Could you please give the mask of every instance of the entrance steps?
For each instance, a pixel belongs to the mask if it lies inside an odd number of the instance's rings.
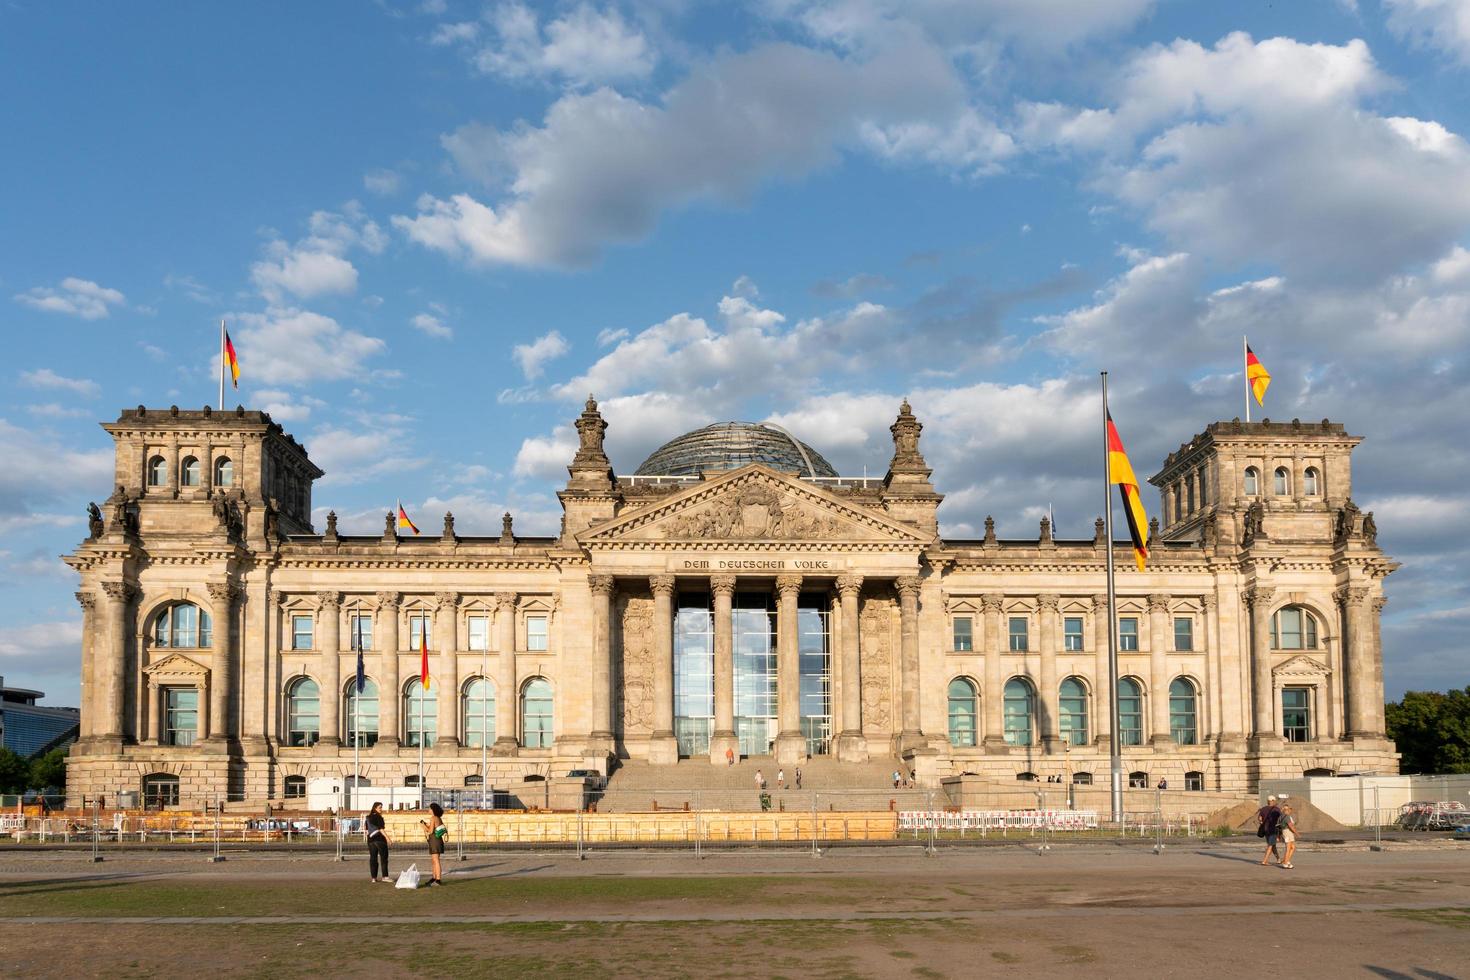
[[[795,767],[785,767],[786,789],[778,789],[776,777],[781,768],[771,756],[744,757],[734,765],[713,764],[703,759],[684,759],[673,765],[656,765],[640,760],[625,760],[610,778],[597,803],[599,812],[639,812],[690,809],[728,811],[759,811],[762,807],[754,776],[758,769],[765,777],[772,811],[809,811],[815,805],[819,811],[875,811],[925,809],[930,805],[931,791],[908,789],[893,790],[892,773],[904,765],[890,758],[861,763],[840,763],[829,757],[816,757],[802,764],[802,790],[795,789]],[[943,807],[947,802],[942,792],[932,792],[933,807]]]

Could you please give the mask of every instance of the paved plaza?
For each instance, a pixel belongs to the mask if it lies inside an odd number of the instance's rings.
[[[0,851],[0,974],[8,976],[296,976],[440,974],[462,976],[690,976],[914,977],[1025,976],[1239,976],[1269,972],[1293,976],[1470,977],[1470,851],[1447,840],[1390,843],[1379,853],[1360,843],[1310,845],[1298,853],[1295,871],[1259,867],[1254,839],[1170,845],[1161,856],[1142,846],[1060,844],[1044,854],[1025,846],[943,850],[931,859],[917,849],[840,849],[814,859],[809,852],[749,851],[695,858],[692,853],[604,852],[580,861],[568,853],[491,853],[449,863],[448,887],[408,892],[370,883],[361,862],[336,863],[326,855],[234,853],[218,865],[197,854],[121,851],[94,865],[82,851]],[[395,856],[396,868],[427,861],[406,847]]]

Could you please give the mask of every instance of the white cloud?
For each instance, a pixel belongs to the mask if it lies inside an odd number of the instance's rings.
[[[1463,65],[1470,66],[1470,0],[1383,0],[1388,12],[1387,24],[1390,30],[1398,36],[1420,46],[1438,49],[1456,59]]]
[[[276,422],[296,422],[308,419],[314,409],[325,407],[327,403],[320,399],[307,395],[278,390],[257,390],[253,396],[261,410],[270,414]]]
[[[413,327],[428,336],[440,339],[452,339],[454,330],[441,321],[438,317],[428,313],[419,313],[412,318],[410,322]]]
[[[1118,33],[1147,16],[1155,6],[1152,0],[903,0],[765,0],[767,9],[780,16],[794,19],[819,38],[854,47],[880,43],[894,33],[920,29],[937,40],[961,49],[981,41],[1016,42],[1038,48],[1064,48],[1090,37]]]
[[[83,397],[92,398],[100,394],[100,386],[95,382],[88,379],[75,379],[62,376],[47,367],[36,370],[22,372],[20,376],[21,382],[27,386],[44,389],[61,390]]]
[[[606,328],[598,332],[596,342],[599,347],[605,347],[629,337],[630,333],[626,328]]]
[[[565,355],[571,349],[570,345],[558,331],[553,330],[539,337],[531,343],[515,345],[512,353],[527,381],[534,380],[542,375],[546,363]]]
[[[240,324],[238,335],[232,330],[244,372],[248,371],[251,381],[269,385],[302,385],[317,381],[360,377],[368,371],[368,361],[386,350],[385,341],[342,327],[335,319],[309,311],[286,307],[272,307],[264,313],[243,313],[232,315],[231,322]]]
[[[73,512],[57,513],[53,508],[66,501],[71,491],[58,491],[58,474],[65,474],[64,487],[86,488],[80,492],[110,488],[114,473],[114,452],[111,447],[80,452],[60,449],[58,440],[50,433],[25,429],[0,417],[0,457],[7,461],[0,469],[0,533],[36,526],[69,526],[82,523],[85,514],[79,502]]]
[[[614,7],[599,11],[584,3],[541,27],[534,11],[519,2],[500,5],[489,17],[496,34],[495,40],[474,53],[473,61],[482,72],[510,79],[535,79],[553,77],[581,86],[646,78],[654,68],[657,56],[643,34],[627,23]],[[441,25],[431,40],[437,44],[473,43],[479,35],[473,24]]]
[[[524,439],[515,459],[513,470],[514,476],[556,481],[565,477],[566,469],[575,454],[578,444],[577,436],[570,426],[563,425],[555,428],[549,435]]]
[[[125,295],[118,290],[101,286],[95,282],[75,277],[64,278],[59,287],[36,287],[14,296],[16,301],[38,310],[74,316],[87,320],[105,319],[113,307],[124,305]]]
[[[382,168],[364,173],[363,180],[365,189],[371,193],[380,196],[389,196],[398,192],[402,182],[401,175],[392,169]]]
[[[395,216],[392,223],[420,245],[485,264],[578,266],[594,261],[607,244],[636,240],[648,234],[664,211],[700,202],[740,203],[771,179],[797,179],[836,160],[843,149],[866,146],[864,133],[884,133],[883,149],[897,158],[931,160],[969,171],[985,170],[984,151],[975,141],[946,142],[949,129],[966,111],[965,86],[942,51],[925,42],[895,42],[870,55],[849,57],[785,44],[769,44],[741,54],[722,56],[651,101],[640,101],[607,89],[566,94],[550,106],[540,127],[524,124],[502,129],[473,123],[443,138],[460,171],[485,182],[499,198],[487,203],[467,193],[419,198],[416,216]],[[899,127],[933,126],[934,139],[906,138]]]
[[[40,403],[26,406],[26,411],[30,414],[39,418],[57,419],[86,418],[94,415],[91,411],[84,409],[64,406],[57,403]]]
[[[404,448],[409,442],[397,427],[391,429],[380,425],[358,430],[335,426],[318,429],[311,436],[309,448],[313,461],[327,473],[319,482],[318,486],[350,485],[392,473],[404,473],[424,467],[428,462],[428,458],[407,453]]]
[[[353,293],[358,283],[358,270],[345,256],[350,249],[357,248],[375,255],[386,249],[387,238],[379,226],[365,215],[357,202],[349,201],[340,212],[316,211],[308,219],[308,234],[292,245],[278,238],[266,245],[267,258],[252,264],[251,277],[263,296],[271,303],[281,303],[285,294],[305,299],[327,294]]]

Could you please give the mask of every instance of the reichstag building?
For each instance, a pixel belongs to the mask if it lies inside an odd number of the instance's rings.
[[[1090,539],[1058,540],[1045,520],[1026,537],[947,538],[938,523],[939,494],[920,448],[921,424],[905,402],[891,427],[894,453],[882,478],[839,476],[818,451],[771,424],[726,423],[695,430],[664,445],[630,475],[615,475],[603,448],[606,422],[590,398],[579,418],[557,537],[521,536],[507,514],[498,534],[459,533],[450,514],[418,536],[400,536],[390,514],[380,535],[360,536],[312,526],[313,481],[322,475],[302,445],[263,412],[131,408],[103,427],[116,441],[116,489],[90,516],[89,537],[65,560],[80,573],[83,632],[81,740],[72,752],[67,787],[73,799],[135,791],[152,803],[188,802],[217,793],[259,801],[297,796],[311,777],[350,775],[355,742],[372,785],[413,785],[423,748],[429,787],[497,785],[579,769],[614,770],[621,759],[688,769],[690,784],[735,753],[789,766],[812,754],[850,763],[900,759],[923,786],[965,772],[1004,781],[1059,776],[1106,785],[1110,742],[1117,738],[1132,779],[1184,789],[1251,791],[1261,778],[1398,769],[1384,730],[1380,621],[1383,578],[1397,567],[1378,547],[1373,519],[1351,501],[1351,453],[1360,441],[1334,422],[1213,422],[1169,456],[1150,481],[1163,495],[1146,572],[1119,554],[1116,620],[1120,643],[1120,724],[1109,730],[1104,525]],[[430,651],[430,686],[420,683],[423,646]],[[366,681],[356,689],[359,645]]]

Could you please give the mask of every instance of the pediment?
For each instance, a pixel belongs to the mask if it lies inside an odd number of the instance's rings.
[[[1327,676],[1330,672],[1328,667],[1323,663],[1311,657],[1303,655],[1297,655],[1278,665],[1273,670],[1273,676],[1321,677]]]
[[[153,680],[164,678],[201,678],[209,676],[209,668],[190,658],[176,653],[167,656],[143,669],[143,673]]]
[[[591,528],[578,537],[585,546],[623,542],[769,542],[787,545],[799,543],[880,543],[912,547],[929,543],[919,531],[873,510],[855,506],[822,489],[758,464],[752,464]]]

